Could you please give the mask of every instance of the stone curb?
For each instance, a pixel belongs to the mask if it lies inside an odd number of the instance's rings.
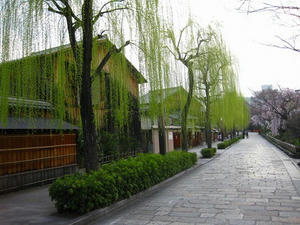
[[[233,144],[222,150],[222,153],[211,158],[207,161],[202,163],[198,163],[192,167],[181,172],[153,186],[146,190],[136,194],[127,199],[122,200],[113,204],[110,206],[101,209],[97,209],[89,213],[78,218],[77,220],[70,223],[67,225],[84,225],[93,221],[112,212],[113,211],[125,206],[125,205],[129,204],[154,192],[173,181],[182,176],[208,163],[217,158],[226,151],[233,146]],[[240,141],[236,142],[237,143]]]
[[[276,153],[284,165],[294,186],[299,195],[300,195],[300,169],[296,162],[295,162],[293,157],[290,156],[279,147],[269,140],[263,136],[262,136],[266,142],[274,146],[274,148],[272,148]]]
[[[266,135],[262,134],[259,135],[262,137],[270,143],[275,146],[280,150],[285,153],[288,157],[295,159],[300,159],[300,155],[297,155],[297,152],[295,153],[292,152],[283,146],[282,146],[271,139]],[[287,144],[289,144],[288,142]]]

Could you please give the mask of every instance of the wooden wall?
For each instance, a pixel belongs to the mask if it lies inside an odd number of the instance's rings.
[[[3,175],[13,174],[28,171],[59,167],[74,164],[76,164],[76,134],[47,134],[43,135],[0,135],[0,176]]]

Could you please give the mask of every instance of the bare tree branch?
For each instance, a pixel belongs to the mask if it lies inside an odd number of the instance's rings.
[[[240,5],[237,9],[237,10],[241,10],[248,0],[243,0]],[[249,3],[248,5],[248,10],[249,8]]]
[[[300,49],[296,48],[295,45],[294,43],[294,45],[288,41],[278,36],[276,36],[283,44],[282,46],[273,44],[266,44],[266,46],[274,47],[282,49],[286,49],[291,50],[298,52],[300,52]]]
[[[296,5],[288,5],[288,3],[282,4],[281,5],[277,4],[264,3],[262,7],[256,9],[250,10],[250,6],[251,0],[242,0],[242,2],[239,8],[237,9],[240,10],[244,6],[246,2],[248,2],[248,6],[247,13],[268,12],[272,12],[276,15],[284,15],[293,17],[300,21],[300,6]],[[278,36],[275,37],[277,38],[281,41],[282,45],[270,44],[266,44],[266,46],[274,47],[282,49],[287,49],[292,50],[300,53],[300,49],[295,46],[295,42],[294,44],[289,41]],[[293,20],[292,23],[295,22],[298,28],[299,24]]]

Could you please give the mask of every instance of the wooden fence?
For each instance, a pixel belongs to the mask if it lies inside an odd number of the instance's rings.
[[[35,135],[29,135],[8,135],[10,136],[2,135],[0,137],[0,176],[24,172],[34,170],[40,170],[42,169],[59,167],[74,164],[76,164],[76,134],[57,134]]]
[[[109,163],[113,161],[117,161],[121,159],[125,159],[131,157],[135,157],[140,153],[144,153],[143,151],[139,150],[134,150],[136,151],[121,152],[117,154],[113,155],[108,155],[100,156],[99,159],[99,163],[101,164],[105,164]]]

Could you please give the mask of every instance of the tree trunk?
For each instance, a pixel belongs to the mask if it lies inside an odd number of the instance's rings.
[[[165,124],[163,116],[160,116],[158,120],[158,124],[159,140],[159,150],[160,154],[165,155],[166,153],[166,145]]]
[[[183,151],[187,151],[188,150],[188,146],[187,127],[187,118],[191,102],[193,94],[194,80],[194,76],[191,63],[189,63],[187,67],[188,67],[188,75],[189,87],[187,99],[181,116],[182,119],[181,124],[182,143],[182,149]]]
[[[93,35],[92,18],[92,12],[93,0],[85,0],[83,6],[82,14],[83,20],[83,54],[82,73],[82,77],[80,101],[80,109],[82,124],[84,142],[85,160],[85,165],[87,172],[93,171],[98,169],[98,148],[96,139],[97,139],[96,129],[94,119],[94,115],[92,103],[91,82],[91,72],[92,50]]]
[[[210,89],[206,88],[206,103],[205,120],[205,135],[207,147],[210,148],[212,147],[212,141],[211,128],[210,109],[210,95],[209,90]]]

